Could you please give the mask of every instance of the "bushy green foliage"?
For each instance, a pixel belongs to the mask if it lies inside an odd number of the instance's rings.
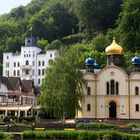
[[[3,52],[13,52],[20,51],[20,47],[24,44],[25,37],[31,36],[31,31],[29,30],[32,26],[32,35],[38,38],[38,45],[44,47],[44,50],[48,49],[58,49],[62,47],[73,45],[77,46],[77,44],[83,46],[84,51],[81,57],[80,61],[84,63],[85,57],[90,56],[95,57],[99,62],[101,68],[105,66],[105,56],[104,52],[105,48],[112,41],[112,37],[115,36],[118,43],[123,45],[126,50],[132,49],[132,52],[139,51],[139,16],[139,12],[140,13],[138,8],[139,4],[139,0],[133,1],[128,0],[124,1],[123,9],[118,22],[118,29],[108,29],[116,27],[115,21],[117,20],[120,9],[120,5],[122,2],[122,0],[107,0],[109,1],[101,0],[60,0],[32,0],[31,3],[26,6],[20,6],[13,9],[10,13],[0,16],[0,72],[2,75],[2,60]],[[126,54],[125,62],[125,66],[131,67],[129,59]],[[84,68],[84,64],[81,64],[81,68]]]
[[[140,23],[140,1],[138,0],[125,0],[122,6],[122,12],[120,13],[120,17],[118,21],[118,27],[120,38],[120,40],[125,48],[125,49],[133,52],[140,51],[140,41],[139,43],[140,37],[140,25],[139,27]]]
[[[125,128],[131,128],[129,129],[136,128],[140,128],[140,124],[132,123],[130,123],[126,125]]]
[[[24,131],[23,134],[23,138],[35,138],[36,132],[34,131]]]
[[[62,38],[61,41],[64,45],[70,45],[78,43],[81,43],[85,38],[86,40],[86,37],[84,33],[78,33],[80,34],[75,34],[67,36]]]
[[[91,140],[95,139],[93,140],[140,140],[140,135],[138,134],[132,134],[122,133],[115,131],[56,131],[52,130],[54,131],[37,132],[33,131],[27,131],[23,132],[23,138],[33,138],[46,139],[44,138],[51,139],[78,139],[82,140],[81,139]]]
[[[119,126],[113,124],[101,123],[80,123],[76,125],[76,128],[79,129],[90,129],[95,128],[102,129],[106,128],[104,129],[111,128],[119,128]]]
[[[83,74],[82,73],[79,69],[81,53],[82,53],[81,48],[76,46],[73,46],[69,48],[64,48],[60,50],[59,55],[56,59],[46,70],[47,75],[46,76],[42,85],[41,89],[40,100],[42,105],[46,107],[47,111],[55,117],[59,117],[59,118],[64,116],[67,117],[74,117],[75,115],[75,110],[80,109],[79,100],[82,100],[83,93],[81,89],[82,89],[83,77],[82,79]],[[47,100],[48,102],[45,101]]]

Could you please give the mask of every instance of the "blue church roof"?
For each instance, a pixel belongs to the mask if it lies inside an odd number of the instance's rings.
[[[134,56],[136,57],[132,58],[132,64],[140,64],[140,57]]]
[[[99,63],[98,65],[95,61],[94,66],[95,67],[93,68],[98,69],[100,68]]]
[[[85,64],[90,65],[94,65],[94,59],[90,57],[86,59]]]

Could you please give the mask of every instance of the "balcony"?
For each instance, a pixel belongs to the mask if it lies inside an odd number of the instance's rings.
[[[23,69],[31,69],[33,67],[30,65],[20,65],[20,68]]]

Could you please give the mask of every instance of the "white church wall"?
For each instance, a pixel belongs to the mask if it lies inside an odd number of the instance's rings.
[[[107,67],[99,72],[98,79],[98,83],[97,90],[99,95],[104,95],[108,94],[106,92],[106,83],[112,81],[110,80],[114,80],[114,81],[119,83],[119,95],[128,95],[128,85],[127,78],[125,73],[122,69],[114,66],[115,67]]]

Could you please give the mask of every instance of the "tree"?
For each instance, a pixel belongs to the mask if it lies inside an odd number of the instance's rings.
[[[88,34],[93,36],[94,33],[99,34],[101,32],[106,32],[108,28],[114,28],[115,26],[115,20],[117,19],[118,15],[120,12],[120,6],[122,2],[122,0],[77,0],[76,3],[75,13],[76,13],[79,19],[80,25],[83,25],[88,33]]]
[[[105,50],[106,46],[107,48],[108,41],[104,35],[102,34],[99,35],[94,38],[93,38],[92,42],[95,48],[95,50],[99,51],[100,52],[106,51]]]
[[[118,21],[118,28],[120,36],[120,40],[122,43],[124,47],[125,45],[126,50],[130,50],[134,52],[135,52],[140,50],[140,40],[139,42],[140,38],[140,1],[138,0],[125,0],[123,6],[123,10],[120,15],[120,17]]]
[[[79,101],[82,100],[82,84],[84,81],[82,77],[84,77],[83,76],[79,69],[79,57],[81,56],[81,52],[79,47],[75,46],[76,47],[72,46],[74,47],[62,49],[59,51],[59,55],[53,63],[51,63],[49,68],[46,69],[46,76],[42,85],[40,99],[41,105],[46,107],[47,111],[55,117],[75,117],[76,110],[80,109]]]
[[[54,24],[58,27],[59,31],[59,38],[61,38],[70,34],[72,34],[72,30],[73,30],[77,23],[77,19],[76,16],[69,12],[69,9],[64,6],[64,4],[61,4],[60,2],[55,4],[54,4],[51,6],[49,8],[47,12],[48,12],[49,17],[52,17],[54,20]]]

